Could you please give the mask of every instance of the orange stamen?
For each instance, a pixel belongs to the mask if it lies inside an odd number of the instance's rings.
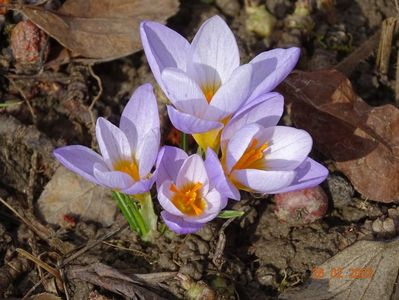
[[[131,160],[133,161],[123,160],[121,160],[118,162],[114,164],[114,170],[126,173],[132,177],[135,181],[139,181],[140,179],[138,166],[135,159]]]
[[[201,90],[202,90],[206,99],[208,103],[210,103],[213,97],[219,88],[221,84],[217,82],[215,82],[211,84],[205,84],[201,86]]]
[[[186,185],[179,189],[173,182],[170,186],[170,191],[174,193],[174,194],[171,200],[174,205],[183,213],[189,216],[198,216],[202,214],[206,206],[206,202],[202,197],[200,190],[202,187],[202,183],[190,183]]]
[[[247,148],[244,153],[234,166],[233,165],[232,172],[233,170],[242,169],[261,169],[264,167],[264,163],[262,159],[264,156],[264,151],[268,148],[268,144],[267,142],[258,147],[257,146],[258,142],[257,139],[253,139],[249,146]]]

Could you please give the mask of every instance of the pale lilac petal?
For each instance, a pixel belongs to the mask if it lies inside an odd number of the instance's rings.
[[[210,221],[215,218],[226,205],[227,203],[227,199],[226,197],[221,195],[216,189],[212,189],[205,196],[205,201],[206,199],[207,204],[206,208],[202,215],[198,216],[188,216],[184,215],[183,218],[185,221],[197,223],[205,223]]]
[[[269,93],[259,97],[255,100],[251,102],[251,105],[248,105],[235,114],[233,118],[229,121],[223,130],[221,138],[221,143],[222,145],[230,139],[236,132],[247,124],[256,123],[266,128],[274,126],[278,123],[282,115],[284,108],[284,100],[281,94],[275,93]]]
[[[97,119],[96,130],[96,135],[100,150],[106,164],[112,170],[114,164],[121,160],[131,160],[132,154],[129,143],[125,134],[117,127],[105,119],[101,117]]]
[[[232,175],[237,182],[246,187],[250,190],[255,192],[262,193],[271,193],[277,190],[282,189],[289,186],[293,181],[296,175],[296,171],[268,171],[253,169],[246,169],[242,170],[237,170],[233,171]]]
[[[156,169],[158,173],[157,184],[157,190],[163,182],[167,180],[169,181],[176,182],[177,176],[180,169],[183,163],[187,159],[188,155],[181,149],[176,147],[164,146],[160,151],[158,157],[156,165]]]
[[[239,67],[234,71],[230,79],[220,87],[216,93],[213,97],[210,103],[204,116],[204,118],[215,121],[219,121],[231,115],[247,100],[250,84],[250,80],[252,71],[252,67],[250,64],[246,64]]]
[[[99,183],[112,189],[122,190],[127,188],[131,186],[134,182],[132,178],[127,174],[122,172],[116,171],[109,171],[103,164],[99,164],[98,163],[94,164],[94,172],[93,172],[95,177]]]
[[[140,24],[140,33],[144,51],[153,74],[160,86],[164,89],[161,77],[161,74],[164,69],[169,67],[182,69],[184,72],[186,69],[187,56],[190,49],[190,45],[186,39],[176,32],[161,24],[147,21]]]
[[[154,183],[157,177],[155,171],[150,178],[145,179],[141,179],[138,181],[133,183],[133,185],[125,189],[121,190],[122,193],[133,195],[140,194],[150,191],[152,186]]]
[[[265,161],[268,169],[279,171],[288,170],[292,170],[296,168],[305,160],[312,148],[312,138],[306,131],[290,127],[280,126],[275,126],[277,127],[266,128],[259,134],[258,138],[262,143],[267,142],[269,146],[265,152]]]
[[[194,155],[189,156],[182,165],[177,177],[176,184],[178,188],[182,188],[185,185],[189,183],[202,183],[203,185],[201,189],[202,193],[204,194],[208,193],[209,185],[209,180],[205,166],[204,162],[200,156],[196,154],[192,154]]]
[[[158,193],[158,200],[163,209],[171,214],[178,216],[183,216],[184,214],[173,204],[171,200],[173,196],[174,193],[170,191],[170,187],[173,182],[171,181],[165,180],[160,186],[157,191]]]
[[[179,110],[185,113],[190,114],[197,116],[202,116],[208,106],[208,103],[202,91],[196,82],[191,79],[186,73],[178,69],[172,68],[166,68],[162,73],[162,78],[168,97],[174,106]]]
[[[249,101],[267,92],[271,91],[291,73],[295,66],[300,56],[300,49],[293,47],[288,49],[275,49],[261,53],[250,62],[253,66],[254,70],[251,82],[251,89],[252,93],[249,98]]]
[[[218,16],[214,16],[203,23],[203,24],[195,36],[191,45],[190,61],[188,64],[188,68],[190,73],[200,85],[206,85],[219,82],[224,83],[229,79],[232,73],[239,65],[239,52],[235,37],[225,22]]]
[[[160,123],[157,102],[151,84],[144,84],[137,88],[123,110],[120,122],[120,129],[124,132],[128,139],[132,149],[130,150],[134,153],[137,148],[137,144],[140,144],[142,139],[151,131],[159,131]]]
[[[145,177],[149,174],[157,159],[160,142],[160,133],[158,129],[154,129],[150,131],[141,139],[137,149],[136,158],[138,160],[139,174],[141,178]]]
[[[201,229],[204,225],[204,223],[192,223],[185,221],[182,217],[176,216],[167,212],[168,211],[161,211],[161,216],[163,220],[168,227],[169,229],[178,234],[188,234],[196,232]]]
[[[254,137],[264,128],[255,123],[256,124],[250,124],[237,131],[229,141],[225,149],[226,161],[226,172],[229,173],[233,167],[239,160],[243,155],[248,147],[251,143]]]
[[[240,193],[238,189],[233,185],[225,175],[221,164],[218,157],[212,149],[208,147],[206,154],[205,166],[207,170],[208,175],[211,188],[215,188],[223,195],[229,198],[236,200],[240,200]]]
[[[63,166],[72,171],[76,173],[92,183],[99,184],[93,173],[94,168],[94,164],[98,163],[106,167],[104,162],[101,156],[92,150],[86,147],[79,145],[72,145],[55,149],[53,153],[56,158]]]
[[[167,109],[169,117],[174,127],[179,130],[185,133],[190,134],[200,133],[210,131],[210,130],[223,127],[222,123],[198,118],[192,115],[180,112],[168,104]]]
[[[292,183],[287,187],[272,192],[275,193],[282,193],[294,191],[308,188],[313,187],[318,185],[325,180],[328,175],[328,169],[323,166],[312,159],[308,157],[296,170],[295,168],[296,175]]]

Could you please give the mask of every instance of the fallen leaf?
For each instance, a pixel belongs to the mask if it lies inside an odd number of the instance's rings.
[[[375,241],[358,241],[353,245],[345,249],[321,265],[313,269],[312,274],[312,278],[306,283],[304,287],[288,289],[283,292],[279,298],[288,300],[295,299],[319,300],[328,299],[387,300],[394,299],[398,299],[397,283],[399,267],[399,258],[397,254],[399,250],[399,240],[397,239],[389,242]]]
[[[58,11],[52,11],[36,6],[22,6],[19,10],[31,20],[35,24],[65,47],[69,49],[74,57],[81,57],[94,59],[104,61],[114,59],[128,55],[142,49],[139,33],[139,25],[142,20],[149,20],[163,22],[178,11],[179,0],[154,0],[150,1],[140,0],[67,0]]]
[[[61,300],[61,298],[53,294],[49,293],[43,293],[35,295],[34,295],[29,298],[31,300]]]
[[[399,109],[390,104],[377,107],[371,107],[359,97],[355,93],[349,80],[341,73],[335,70],[304,72],[295,72],[291,75],[280,85],[279,90],[285,97],[287,103],[291,104],[291,117],[295,125],[308,131],[312,136],[316,147],[324,154],[335,160],[337,168],[343,172],[350,180],[358,192],[368,199],[387,203],[399,200]]]
[[[38,201],[38,209],[48,223],[53,224],[57,224],[63,226],[69,226],[69,222],[65,222],[65,216],[77,216],[84,221],[94,221],[100,223],[104,226],[109,226],[113,224],[117,208],[115,203],[112,199],[111,192],[103,187],[97,186],[85,180],[76,174],[69,171],[61,166],[57,170],[52,178],[46,186]]]

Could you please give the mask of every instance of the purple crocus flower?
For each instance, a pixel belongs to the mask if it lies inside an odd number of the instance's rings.
[[[215,154],[209,151],[207,153],[206,165],[219,191],[228,197],[236,200],[240,199],[239,189],[254,192],[270,194],[287,192],[315,186],[322,182],[328,175],[328,170],[324,167],[307,156],[312,148],[312,139],[306,131],[284,126],[275,126],[283,113],[283,97],[277,93],[270,93],[257,98],[238,112],[231,120],[221,134],[222,168],[213,167],[219,159]]]
[[[156,99],[151,84],[144,84],[133,93],[122,114],[119,128],[103,118],[98,118],[96,125],[96,135],[102,156],[90,149],[80,145],[73,145],[59,148],[54,151],[55,157],[67,168],[91,182],[128,194],[139,194],[149,191],[156,178],[155,174],[151,174],[151,170],[155,163],[158,154],[160,139],[159,117]]]
[[[193,135],[199,145],[204,149],[211,146],[215,151],[218,147],[221,130],[234,113],[246,102],[250,102],[259,96],[274,89],[292,70],[296,64],[300,53],[299,48],[277,49],[261,53],[248,63],[240,66],[239,50],[234,35],[224,21],[217,15],[205,21],[202,25],[191,44],[178,33],[158,23],[150,22],[143,22],[140,29],[143,47],[152,71],[157,81],[173,105],[167,107],[169,116],[174,126],[181,131]]]
[[[202,159],[199,155],[195,154],[189,156],[182,150],[176,147],[164,146],[160,152],[157,164],[158,176],[157,181],[158,199],[163,209],[161,216],[168,227],[173,231],[179,234],[186,234],[198,231],[205,223],[214,219],[227,204],[227,198],[215,189]],[[216,164],[220,165],[219,160]]]

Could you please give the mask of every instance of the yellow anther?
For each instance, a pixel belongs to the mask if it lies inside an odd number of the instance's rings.
[[[205,200],[202,197],[200,190],[202,187],[202,183],[190,183],[185,185],[179,189],[173,182],[170,186],[170,191],[174,193],[171,200],[174,205],[183,213],[189,216],[198,216],[202,214],[206,206]]]
[[[126,173],[132,177],[135,181],[139,181],[140,179],[138,166],[134,158],[132,161],[125,160],[121,160],[114,164],[114,170]]]
[[[268,148],[268,144],[267,142],[258,147],[257,148],[258,143],[257,139],[253,139],[250,144],[247,148],[244,153],[241,157],[233,167],[231,171],[241,169],[260,169],[265,166],[264,165],[263,159],[264,155],[264,151]]]
[[[221,84],[219,82],[215,82],[210,84],[205,84],[201,85],[201,89],[203,92],[206,99],[208,103],[210,103],[213,97],[219,88]]]

